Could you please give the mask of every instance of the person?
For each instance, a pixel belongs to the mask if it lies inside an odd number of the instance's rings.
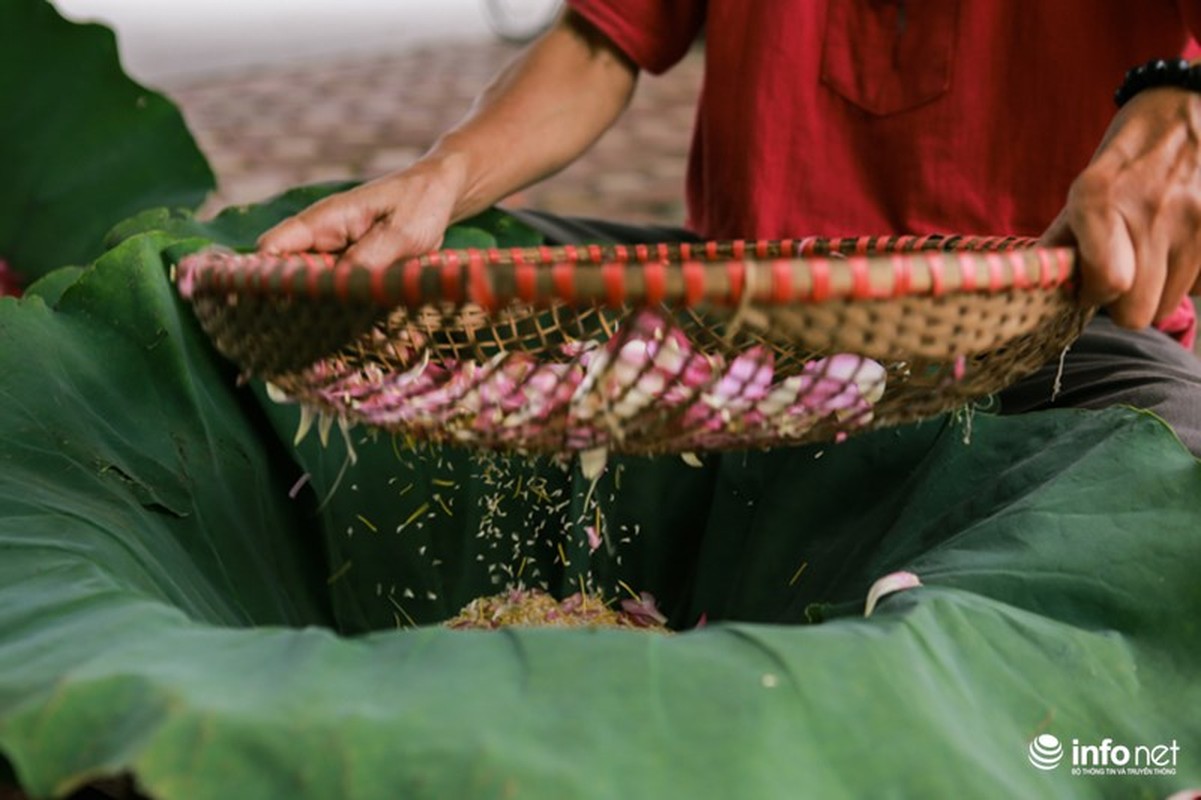
[[[538,214],[526,217],[560,241],[587,236],[753,238],[940,232],[1039,236],[1048,244],[1076,246],[1080,255],[1080,301],[1105,307],[1062,362],[1062,393],[1052,392],[1058,361],[1001,394],[1003,411],[1020,412],[1057,405],[1092,407],[1125,404],[1152,410],[1171,423],[1186,446],[1201,455],[1201,365],[1187,349],[1196,328],[1188,293],[1201,290],[1201,92],[1168,84],[1134,92],[1115,114],[1113,96],[1128,67],[1180,54],[1201,26],[1201,2],[1186,0],[1133,4],[1118,0],[1058,0],[1054,3],[1012,3],[1007,0],[837,0],[783,4],[734,0],[572,0],[558,23],[499,74],[464,119],[412,166],[321,201],[265,233],[258,244],[267,252],[314,250],[341,253],[340,260],[375,267],[438,248],[446,227],[567,166],[610,127],[628,104],[641,72],[661,73],[680,60],[703,30],[706,65],[687,178],[688,231],[632,231]]]

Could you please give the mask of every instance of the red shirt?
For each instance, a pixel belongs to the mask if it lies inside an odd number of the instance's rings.
[[[1201,20],[1201,0],[674,0],[569,0],[569,4],[608,36],[645,71],[663,72],[682,58],[704,26],[706,67],[686,182],[690,225],[702,236],[718,238],[902,233],[1041,234],[1062,208],[1071,182],[1084,169],[1114,114],[1112,95],[1127,69],[1150,59],[1180,54]],[[1175,324],[1193,328],[1192,306]]]

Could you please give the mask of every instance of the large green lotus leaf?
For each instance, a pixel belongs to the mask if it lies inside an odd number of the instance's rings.
[[[62,18],[46,0],[4,0],[0,5],[0,172],[5,180],[0,191],[0,257],[30,280],[58,266],[88,262],[102,252],[102,237],[113,224],[142,209],[166,204],[195,207],[214,186],[213,175],[176,109],[166,98],[133,82],[121,70],[113,32],[97,24],[74,24]]]
[[[163,253],[178,241],[166,233],[132,236],[77,279],[48,285],[47,296],[0,302],[0,748],[27,792],[58,796],[100,776],[131,772],[144,792],[158,798],[297,797],[1160,797],[1201,781],[1201,690],[1194,678],[1201,651],[1201,468],[1157,419],[1127,410],[975,418],[970,444],[960,426],[941,421],[857,438],[838,446],[710,457],[697,469],[677,460],[616,459],[595,487],[558,464],[475,458],[456,451],[418,452],[386,437],[351,431],[358,462],[350,466],[338,433],[324,449],[313,437],[292,454],[296,410],[233,387],[234,374],[213,354],[165,278]],[[707,615],[707,627],[668,637],[634,631],[510,630],[494,634],[409,626],[450,613],[464,598],[493,591],[496,562],[560,590],[590,572],[597,586],[650,589],[681,627]],[[1176,775],[1083,776],[1031,767],[1026,745],[1043,731],[1088,743],[1180,744]],[[886,598],[870,620],[860,615],[870,582],[898,568],[918,573],[926,586]],[[598,515],[608,543],[590,557],[582,528]],[[294,501],[287,490],[303,471],[310,476]]]
[[[108,245],[113,246],[132,236],[152,231],[162,232],[185,238],[200,237],[238,251],[253,251],[257,239],[267,228],[286,217],[297,213],[330,194],[356,186],[351,180],[316,184],[290,189],[263,203],[232,206],[223,210],[211,220],[198,220],[191,211],[181,208],[159,208],[149,209],[117,224],[105,237]],[[446,233],[443,244],[444,248],[495,247],[499,244],[515,247],[542,244],[542,236],[515,218],[498,209],[488,209],[451,227]]]
[[[152,208],[123,220],[112,228],[105,237],[107,246],[112,247],[127,239],[142,233],[161,232],[180,238],[204,238],[236,250],[249,250],[254,248],[256,239],[267,228],[286,217],[299,212],[310,205],[334,192],[350,188],[354,183],[347,181],[324,183],[290,189],[262,204],[235,205],[224,209],[209,221],[200,220],[187,208]]]

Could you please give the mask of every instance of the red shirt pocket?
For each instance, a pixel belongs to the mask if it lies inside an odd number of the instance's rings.
[[[932,101],[947,91],[950,85],[957,35],[960,0],[829,0],[823,46],[821,81],[845,99],[871,114],[886,115],[906,111]]]

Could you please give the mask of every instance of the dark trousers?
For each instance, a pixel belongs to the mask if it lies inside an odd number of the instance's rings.
[[[1061,372],[1058,358],[999,394],[1001,413],[1018,413],[1064,407],[1095,409],[1122,405],[1150,411],[1168,423],[1194,455],[1201,457],[1201,360],[1161,332],[1151,329],[1136,331],[1120,328],[1102,313],[1091,322],[1064,358]],[[542,233],[551,244],[594,242],[635,243],[669,241],[696,241],[696,235],[682,228],[666,226],[640,226],[595,219],[560,217],[537,211],[518,211],[513,214]],[[1057,374],[1061,375],[1058,395],[1053,390]]]

